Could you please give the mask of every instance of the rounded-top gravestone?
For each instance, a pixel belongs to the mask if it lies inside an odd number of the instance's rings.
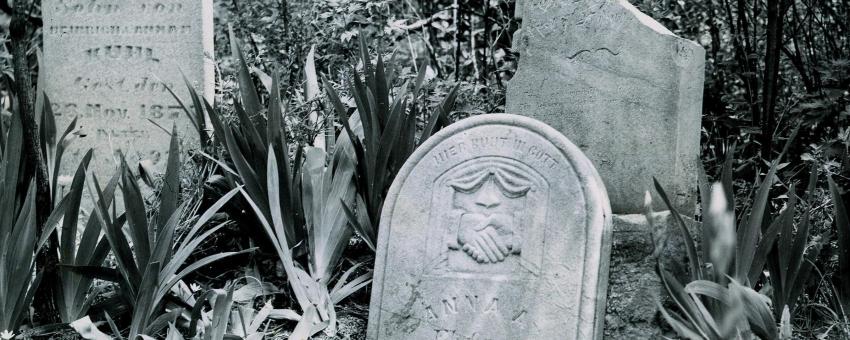
[[[452,125],[432,137],[412,155],[402,168],[390,190],[384,207],[380,229],[368,329],[368,339],[598,339],[603,323],[611,234],[611,212],[605,188],[593,165],[578,148],[553,128],[531,118],[515,115],[495,114],[470,118]]]

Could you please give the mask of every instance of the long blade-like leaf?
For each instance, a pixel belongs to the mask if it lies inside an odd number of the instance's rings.
[[[122,161],[122,190],[130,235],[133,244],[137,267],[141,269],[146,267],[149,263],[152,233],[151,227],[148,223],[146,212],[145,203],[135,177],[131,172],[125,161]]]
[[[318,82],[318,77],[316,72],[315,59],[315,50],[316,46],[314,44],[310,49],[306,58],[304,69],[305,73],[305,100],[308,102],[316,98],[320,90]]]
[[[694,280],[698,280],[703,277],[701,261],[699,257],[694,244],[694,240],[687,225],[682,217],[672,205],[663,188],[657,179],[653,178],[654,184],[657,192],[660,197],[672,214],[683,235],[689,261],[690,274]]]
[[[238,80],[239,88],[242,99],[241,101],[245,107],[250,112],[257,113],[261,111],[261,107],[258,93],[253,81],[243,53],[240,47],[232,26],[228,27],[231,46],[231,52],[237,64]]]
[[[837,289],[840,301],[845,311],[850,311],[850,219],[848,216],[847,207],[842,197],[838,187],[830,175],[827,177],[834,207],[834,220],[837,236],[838,269],[836,273],[838,277],[834,279]]]
[[[180,169],[180,153],[177,129],[175,124],[172,129],[170,145],[168,152],[168,158],[164,177],[160,194],[160,201],[158,221],[158,227],[163,228],[168,220],[174,213],[177,209],[180,192],[180,178],[181,174]]]
[[[145,330],[148,324],[148,321],[155,306],[155,302],[151,298],[155,291],[159,280],[159,271],[160,267],[159,263],[154,262],[147,265],[144,275],[140,284],[139,292],[135,302],[129,336],[130,339],[134,339]]]
[[[762,234],[762,230],[767,227],[762,225],[765,215],[769,198],[769,192],[775,181],[777,166],[775,161],[771,166],[765,178],[759,187],[747,220],[749,222],[738,228],[738,241],[736,255],[736,278],[740,281],[751,285],[755,282],[748,283],[744,280],[749,280],[749,275],[754,259],[758,241]]]

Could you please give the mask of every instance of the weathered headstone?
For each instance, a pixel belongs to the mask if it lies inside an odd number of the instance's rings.
[[[553,128],[533,119],[516,115],[495,114],[470,118],[451,125],[431,138],[410,157],[392,185],[383,210],[369,318],[368,339],[590,339],[601,336],[611,242],[611,213],[604,186],[591,163],[579,149]]]
[[[181,107],[167,90],[167,85],[191,105],[181,72],[198,91],[202,91],[209,99],[212,94],[214,70],[212,0],[44,0],[42,6],[44,21],[44,67],[46,88],[59,128],[64,129],[76,116],[84,137],[72,144],[63,163],[64,172],[70,172],[88,148],[95,148],[94,171],[104,176],[111,176],[115,167],[115,152],[121,150],[131,165],[143,159],[150,159],[158,169],[163,170],[169,144],[169,136],[162,128],[169,130],[176,123],[183,139],[197,136]]]
[[[624,0],[520,0],[516,14],[522,18],[522,30],[515,36],[514,50],[520,54],[517,73],[508,86],[506,112],[532,116],[552,126],[578,145],[594,163],[606,184],[614,213],[639,213],[643,212],[644,192],[652,188],[652,176],[657,177],[666,187],[673,204],[689,212],[695,210],[696,168],[698,163],[704,71],[704,49],[696,43],[678,37]],[[655,199],[661,210],[660,199]]]

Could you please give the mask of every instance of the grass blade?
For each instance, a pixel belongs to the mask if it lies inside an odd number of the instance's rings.
[[[843,199],[839,188],[831,176],[827,176],[828,182],[833,202],[834,221],[837,235],[838,270],[836,272],[837,277],[834,280],[841,305],[845,311],[850,311],[850,218],[848,218],[847,207]]]
[[[231,47],[231,52],[237,64],[237,76],[241,98],[241,102],[247,111],[257,113],[261,111],[261,107],[258,93],[253,81],[243,53],[240,46],[233,29],[232,24],[228,28]]]
[[[147,325],[151,313],[155,307],[155,301],[150,297],[154,294],[159,278],[159,271],[160,267],[159,263],[154,262],[147,265],[143,276],[139,286],[139,292],[136,298],[129,334],[129,339],[134,339],[143,332]]]
[[[770,189],[773,185],[776,179],[777,162],[773,162],[766,176],[761,184],[758,188],[747,222],[738,229],[738,247],[736,257],[736,273],[735,277],[740,281],[753,286],[756,282],[749,282],[749,274],[753,263],[758,241],[761,236],[764,227],[763,222],[766,212]]]
[[[145,204],[139,187],[125,160],[122,163],[122,191],[126,208],[127,220],[131,239],[133,244],[136,262],[138,268],[145,268],[149,262],[152,230],[151,230],[147,220]]]
[[[341,201],[342,206],[343,210],[346,215],[348,219],[349,225],[353,228],[355,233],[366,243],[368,247],[374,251],[377,251],[374,243],[376,239],[375,230],[371,224],[368,225],[360,222],[347,203]]]
[[[158,226],[163,229],[167,222],[177,210],[178,202],[181,193],[180,182],[181,171],[179,142],[176,124],[172,130],[165,175],[164,174],[160,197],[160,201],[158,221]]]
[[[687,225],[682,217],[672,205],[659,181],[655,178],[653,178],[655,188],[659,196],[673,215],[682,233],[687,252],[690,272],[693,281],[702,279],[703,275],[701,268],[703,269],[702,262],[698,256],[694,243],[694,240]]]
[[[317,97],[320,90],[318,82],[318,78],[316,70],[315,61],[315,50],[316,46],[312,45],[307,55],[305,63],[305,99],[307,102],[311,101]]]

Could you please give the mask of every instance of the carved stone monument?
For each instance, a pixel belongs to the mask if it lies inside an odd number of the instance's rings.
[[[599,339],[603,324],[611,235],[611,214],[605,188],[594,167],[579,149],[553,128],[533,119],[516,115],[495,114],[466,119],[450,126],[432,137],[409,158],[392,185],[383,209],[368,326],[368,339]]]
[[[83,138],[72,145],[63,163],[66,172],[70,172],[88,148],[96,149],[92,169],[103,176],[111,176],[115,167],[115,152],[120,150],[132,165],[142,159],[150,159],[159,169],[163,169],[169,144],[168,130],[176,123],[183,138],[198,136],[182,109],[165,87],[170,87],[191,105],[181,72],[196,89],[211,99],[214,73],[212,0],[44,0],[42,6],[44,21],[44,66],[46,89],[59,128],[63,129],[77,116]]]
[[[517,16],[522,17],[522,25],[514,40],[514,50],[520,54],[518,70],[508,87],[506,112],[527,115],[541,120],[564,134],[579,146],[593,162],[606,184],[614,214],[643,213],[644,192],[651,189],[653,176],[664,182],[673,203],[688,213],[695,208],[696,168],[698,163],[704,71],[704,49],[696,43],[678,37],[624,0],[520,0],[517,7]],[[658,204],[656,210],[667,209]]]

